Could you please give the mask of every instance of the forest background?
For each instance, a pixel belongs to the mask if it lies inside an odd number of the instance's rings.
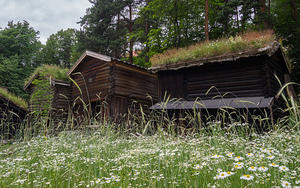
[[[216,40],[224,37],[233,36],[244,31],[255,30],[272,29],[284,47],[293,71],[292,75],[293,81],[300,83],[300,1],[294,0],[88,0],[92,4],[78,22],[81,26],[79,30],[73,29],[60,30],[50,36],[44,45],[39,41],[39,31],[35,30],[27,21],[19,22],[8,21],[8,25],[4,28],[0,28],[0,86],[5,87],[11,92],[28,100],[28,96],[23,89],[25,79],[38,67],[44,64],[57,65],[69,69],[79,57],[83,51],[87,49],[127,61],[136,64],[147,67],[151,66],[150,58],[154,55],[173,48],[182,48],[206,40]],[[300,93],[299,86],[296,91]],[[205,27],[206,19],[208,27]]]

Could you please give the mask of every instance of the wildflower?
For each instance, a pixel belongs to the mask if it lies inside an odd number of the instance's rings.
[[[234,154],[233,152],[230,152],[226,154],[228,157],[232,158]]]
[[[230,176],[236,173],[229,171],[227,171],[227,175]]]
[[[194,169],[196,169],[197,170],[203,168],[198,164],[196,165],[195,165]]]
[[[275,158],[276,157],[271,155],[267,157],[269,160],[270,158],[270,160]]]
[[[286,188],[290,188],[291,187],[291,183],[290,183],[286,181],[282,181],[282,184],[281,185]]]
[[[262,166],[258,168],[258,171],[266,172],[268,169],[267,167]]]
[[[270,165],[269,163],[269,166],[274,167],[278,167],[280,166],[275,163],[271,163]]]
[[[247,169],[250,171],[256,171],[258,169],[254,166],[251,166]]]
[[[235,164],[234,169],[240,169],[244,166],[240,165],[236,165]]]
[[[243,159],[243,157],[239,156],[238,156],[233,159],[236,161],[244,160]]]
[[[218,179],[223,179],[229,176],[228,175],[226,172],[222,172],[218,175]]]
[[[215,177],[213,178],[215,179],[224,179],[233,174],[232,172],[221,172]]]
[[[252,153],[247,153],[246,155],[247,157],[251,157],[255,155]]]
[[[280,166],[279,169],[281,171],[285,171],[283,172],[289,171],[289,168],[285,166]]]
[[[213,159],[217,159],[223,157],[222,155],[218,155],[216,154],[210,157]]]
[[[252,180],[254,177],[250,175],[244,175],[240,177],[240,179],[247,180]]]
[[[300,180],[296,180],[298,181],[295,181],[295,184],[300,184]]]
[[[242,162],[237,162],[232,164],[242,166],[245,164]]]

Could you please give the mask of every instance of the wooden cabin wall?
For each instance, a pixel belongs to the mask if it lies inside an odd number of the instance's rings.
[[[0,140],[3,139],[9,139],[13,137],[19,129],[22,122],[25,118],[27,113],[26,110],[21,108],[17,106],[13,103],[9,101],[1,96],[0,97],[0,120],[1,118],[0,127]]]
[[[141,104],[143,106],[148,105],[148,108],[152,103],[157,102],[158,98],[157,91],[157,85],[158,83],[156,75],[151,73],[144,70],[140,70],[139,68],[132,67],[131,65],[127,65],[123,63],[114,62],[112,69],[112,86],[111,91],[112,89],[112,95],[110,98],[110,113],[111,117],[117,117],[123,114],[128,113],[128,110],[134,111],[136,109],[132,109],[135,103],[137,107]],[[152,96],[152,100],[147,97]]]
[[[159,78],[160,98],[162,101],[162,97],[165,92],[170,93],[172,97],[179,98],[183,98],[191,101],[196,99],[197,97],[203,99],[211,99],[219,95],[223,95],[227,93],[225,97],[229,98],[232,97],[249,97],[264,96],[265,92],[264,90],[265,84],[264,72],[263,68],[265,60],[265,56],[259,58],[255,57],[244,59],[237,62],[208,63],[202,66],[196,67],[186,68],[176,71],[163,71],[159,72]],[[206,96],[206,92],[211,89],[209,93]],[[211,88],[213,86],[217,88]]]
[[[101,92],[101,94],[100,98],[104,97],[108,95],[109,87],[110,70],[110,66],[106,63],[94,58],[86,58],[79,66],[76,72],[80,72],[82,74],[72,74],[71,76],[80,88],[83,96],[81,96],[80,92],[76,85],[72,82],[72,101],[73,101],[78,97],[79,97],[83,98],[85,102],[88,102],[88,93],[90,102],[96,101],[99,100],[99,96],[98,96]]]
[[[184,77],[184,72],[183,70],[179,70],[177,71],[167,71],[159,72],[158,74],[159,80],[158,78],[159,88],[159,98],[162,100],[164,100],[164,98],[169,96],[171,98],[184,98],[185,96],[186,87]]]
[[[150,95],[153,99],[155,101],[157,101],[158,96],[157,95],[157,76],[151,73],[141,70],[133,70],[123,65],[121,66],[117,64],[116,64],[114,68],[113,76],[114,84],[114,92],[113,92],[115,95],[124,96],[131,98],[135,98],[141,100],[148,100],[146,95]]]
[[[52,102],[52,106],[53,112],[55,116],[65,116],[68,112],[72,104],[71,105],[71,100],[72,90],[71,86],[67,86],[61,85],[56,84],[53,88],[54,94]]]
[[[29,111],[32,112],[40,112],[44,110],[50,110],[48,109],[44,109],[46,108],[44,107],[49,105],[49,99],[52,98],[52,93],[50,92],[46,95],[41,96],[37,97],[34,97],[34,99],[32,99],[34,94],[35,94],[35,89],[38,89],[33,85],[31,85],[29,89],[30,94]]]
[[[267,93],[266,95],[270,97],[273,96],[275,96],[281,88],[280,84],[277,79],[277,77],[278,78],[283,86],[285,83],[284,75],[289,73],[288,72],[287,69],[276,54],[270,58],[269,57],[266,61],[265,68],[265,77],[267,84]]]

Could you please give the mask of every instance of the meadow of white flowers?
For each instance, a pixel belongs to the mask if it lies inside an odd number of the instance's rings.
[[[0,187],[274,187],[300,187],[300,151],[299,132],[279,131],[261,135],[254,134],[246,139],[232,134],[205,135],[178,137],[164,135],[119,137],[115,135],[104,134],[97,132],[90,134],[85,134],[77,132],[66,132],[54,137],[36,137],[29,141],[15,142],[10,145],[0,146]]]

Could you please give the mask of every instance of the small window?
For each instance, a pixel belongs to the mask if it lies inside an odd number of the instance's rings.
[[[97,74],[94,74],[90,76],[87,81],[89,82],[87,83],[93,83],[95,81],[96,75]]]
[[[92,83],[94,79],[92,78],[94,77],[90,77],[88,80],[88,83]]]

